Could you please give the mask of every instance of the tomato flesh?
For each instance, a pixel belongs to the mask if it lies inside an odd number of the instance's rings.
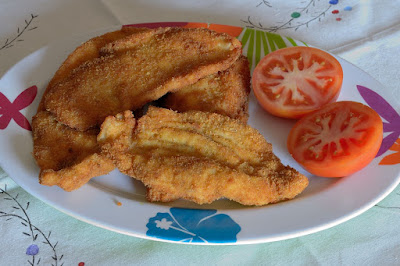
[[[301,118],[294,126],[290,132],[287,143],[288,150],[292,157],[308,171],[318,176],[329,177],[340,177],[349,175],[363,168],[373,160],[379,149],[382,141],[383,133],[383,124],[381,118],[374,110],[367,106],[360,103],[348,101],[342,101],[329,104],[320,109]]]
[[[339,62],[331,55],[317,48],[305,47],[291,47],[278,50],[265,56],[256,67],[253,73],[252,80],[252,84],[254,93],[261,106],[267,111],[276,116],[288,118],[299,118],[304,115],[318,109],[325,104],[335,102],[340,92],[343,79],[343,71]]]

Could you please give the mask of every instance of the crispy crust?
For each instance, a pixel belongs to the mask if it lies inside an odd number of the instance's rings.
[[[179,112],[194,110],[213,112],[228,116],[232,118],[241,120],[242,122],[247,123],[248,117],[248,105],[250,89],[250,78],[249,63],[246,57],[242,55],[229,69],[211,75],[204,78],[193,84],[183,88],[173,93],[168,94],[163,102],[163,106]]]
[[[102,125],[98,140],[102,148],[102,152],[112,159],[120,171],[143,182],[148,189],[147,199],[151,201],[169,201],[181,198],[201,204],[210,203],[220,198],[225,197],[245,205],[263,205],[293,198],[304,190],[308,183],[308,179],[297,171],[282,164],[279,159],[272,152],[272,146],[254,129],[238,121],[222,115],[197,111],[182,113],[160,108],[150,107],[148,113],[136,122],[130,112],[108,117]]]
[[[96,137],[99,131],[98,129],[93,129],[85,131],[77,131],[57,121],[56,117],[49,112],[45,111],[44,102],[45,97],[55,85],[70,77],[76,68],[85,63],[96,58],[100,57],[101,49],[107,44],[137,33],[143,32],[149,30],[144,28],[122,28],[121,30],[110,32],[100,36],[92,38],[75,49],[67,58],[56,72],[48,85],[38,108],[38,113],[33,117],[32,122],[33,140],[34,144],[33,155],[40,169],[39,182],[44,185],[51,186],[56,185],[67,191],[72,191],[77,189],[89,181],[92,177],[103,175],[108,173],[115,168],[111,160],[104,156],[100,155]]]
[[[134,91],[135,97],[141,98],[142,102],[138,102],[134,99],[136,105],[131,108],[139,107],[146,102],[161,96],[164,92],[157,90],[169,83],[169,89],[193,82],[210,72],[228,67],[230,61],[234,61],[240,52],[241,45],[237,40],[222,34],[217,34],[208,30],[188,30],[165,28],[152,30],[144,28],[123,28],[120,30],[108,33],[91,39],[74,50],[68,57],[57,71],[47,87],[32,124],[34,139],[34,156],[41,169],[39,179],[41,184],[48,185],[57,185],[68,191],[75,190],[87,182],[93,177],[106,174],[115,168],[111,160],[99,153],[99,148],[96,141],[98,130],[94,124],[76,129],[58,119],[67,113],[67,118],[76,116],[79,123],[86,119],[86,115],[81,113],[80,107],[86,108],[90,111],[89,119],[99,115],[98,124],[102,122],[101,116],[113,114],[113,108],[107,110],[107,103],[116,104],[124,103],[133,96],[128,91]],[[164,81],[165,77],[159,77],[161,82],[154,91],[144,92],[135,92],[135,86],[130,88],[124,84],[137,69],[126,69],[127,65],[132,66],[138,62],[130,62],[134,55],[133,51],[142,49],[142,55],[157,52],[155,43],[165,37],[178,46],[177,50],[182,49],[182,39],[185,35],[197,41],[189,44],[186,48],[192,48],[204,53],[215,52],[200,58],[198,62],[183,62],[182,71],[170,73],[170,81]],[[120,77],[116,90],[109,95],[109,87],[94,86],[100,76],[115,85],[114,81]],[[91,87],[81,87],[84,91],[80,94],[73,90],[81,83],[89,82]],[[46,107],[46,98],[52,99],[56,110]],[[149,68],[159,67],[155,61],[143,62],[138,63],[148,64]],[[220,50],[209,50],[210,46],[215,44],[223,46]],[[185,55],[171,54],[171,57],[179,57],[182,61],[186,60]],[[162,53],[156,54],[160,57],[169,52],[166,45]],[[65,106],[70,100],[76,105],[71,108]],[[193,55],[196,51],[191,49],[187,55]],[[100,71],[96,77],[91,71]],[[202,37],[206,38],[204,42],[198,41]],[[150,81],[145,78],[143,86]],[[189,66],[189,71],[183,68]]]
[[[94,59],[100,57],[101,49],[108,44],[131,35],[150,30],[145,28],[123,27],[123,29],[112,32],[107,33],[100,36],[95,37],[85,42],[74,50],[67,58],[56,72],[51,80],[48,85],[45,92],[39,105],[38,111],[42,111],[45,110],[44,106],[44,102],[45,96],[48,92],[53,87],[58,83],[68,78],[72,74],[73,70],[86,62]]]
[[[57,185],[67,191],[71,191],[77,189],[87,182],[93,177],[106,174],[115,168],[113,162],[105,156],[100,155],[100,147],[98,146],[96,138],[98,130],[91,130],[84,132],[77,131],[66,126],[56,121],[55,117],[50,113],[46,111],[41,111],[33,117],[32,125],[34,146],[33,155],[37,163],[41,169],[39,179],[41,184],[50,186]]]
[[[192,84],[206,76],[229,68],[241,53],[241,44],[237,39],[224,34],[214,32],[207,29],[161,28],[133,34],[109,44],[101,52],[102,56],[86,62],[74,69],[71,75],[49,88],[44,100],[44,105],[47,110],[55,114],[57,120],[71,127],[82,131],[100,125],[106,116],[126,110],[134,110],[151,101],[158,99],[167,93]]]

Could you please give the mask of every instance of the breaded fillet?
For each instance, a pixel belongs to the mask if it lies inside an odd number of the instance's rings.
[[[85,42],[74,50],[67,58],[56,72],[51,80],[48,85],[44,94],[45,96],[47,92],[59,82],[65,79],[68,79],[74,70],[75,69],[86,62],[94,59],[100,57],[100,51],[105,45],[118,40],[126,37],[133,34],[143,32],[149,30],[145,28],[123,27],[122,29],[104,34],[100,36],[95,37]],[[44,110],[44,96],[43,97],[39,106],[38,111]]]
[[[113,162],[106,157],[100,154],[100,147],[98,146],[96,138],[98,130],[94,129],[84,132],[77,131],[59,123],[52,114],[46,111],[41,111],[33,117],[32,124],[33,138],[34,144],[33,155],[38,165],[41,169],[39,179],[41,184],[50,186],[57,185],[67,191],[73,191],[89,181],[92,177],[106,174],[115,168]]]
[[[101,124],[108,115],[113,115],[125,110],[133,110],[141,107],[148,102],[158,99],[167,93],[189,85],[208,75],[225,70],[235,62],[241,53],[241,44],[236,38],[206,29],[160,28],[133,34],[106,45],[100,52],[102,56],[86,62],[74,69],[71,75],[52,86],[45,95],[44,104],[45,108],[56,116],[57,120],[71,127],[83,131]]]
[[[33,143],[34,141],[33,155],[40,169],[39,180],[41,184],[50,186],[57,185],[67,191],[71,191],[77,189],[86,183],[93,177],[106,174],[115,168],[111,160],[99,153],[100,149],[97,143],[96,139],[99,129],[93,129],[82,132],[72,129],[65,125],[57,121],[54,115],[44,110],[44,97],[51,89],[56,84],[72,75],[74,69],[84,63],[100,56],[100,50],[107,44],[132,34],[142,32],[148,30],[143,28],[122,28],[121,30],[110,32],[100,36],[91,39],[82,44],[71,53],[57,71],[49,83],[38,108],[38,113],[33,117],[32,121]]]
[[[94,138],[98,132],[95,128],[84,131],[75,130],[58,121],[52,112],[43,112],[45,109],[45,100],[48,94],[53,92],[54,88],[59,88],[59,84],[63,84],[74,78],[79,69],[97,60],[102,60],[103,55],[110,54],[118,54],[123,53],[145,41],[149,38],[154,36],[155,32],[146,28],[140,28],[124,27],[120,30],[111,32],[91,39],[81,45],[72,52],[59,68],[49,83],[38,108],[38,114],[33,118],[34,152],[34,156],[38,164],[41,169],[39,179],[41,184],[46,185],[57,185],[68,191],[75,190],[87,182],[93,177],[106,174],[114,168],[111,161],[107,158],[98,153],[99,148]],[[65,86],[59,92],[63,94],[71,88]],[[85,95],[89,97],[92,95]]]
[[[224,71],[213,74],[204,78],[193,84],[183,88],[166,96],[163,102],[162,106],[179,112],[183,112],[191,110],[195,110],[213,112],[228,116],[232,118],[241,120],[242,122],[247,123],[248,117],[248,105],[250,89],[250,78],[249,63],[246,57],[242,55],[230,68]]]
[[[272,145],[267,142],[259,132],[237,120],[219,114],[197,111],[191,111],[184,113],[179,113],[166,109],[154,107],[150,107],[146,115],[136,122],[130,110],[114,116],[107,117],[101,127],[98,140],[103,152],[111,159],[121,172],[142,181],[148,189],[148,201],[169,201],[181,198],[193,201],[199,204],[210,203],[223,197],[233,200],[245,205],[263,205],[293,198],[304,190],[308,183],[308,179],[297,171],[282,164],[272,151]]]

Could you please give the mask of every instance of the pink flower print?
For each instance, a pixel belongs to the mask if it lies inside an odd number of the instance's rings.
[[[27,130],[32,131],[31,126],[28,120],[20,111],[28,106],[32,103],[35,98],[37,94],[37,86],[31,86],[25,90],[19,95],[17,97],[13,102],[9,101],[5,95],[0,92],[0,129],[5,129],[8,125],[12,119],[21,127]]]

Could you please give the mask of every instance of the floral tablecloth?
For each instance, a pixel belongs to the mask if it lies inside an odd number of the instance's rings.
[[[291,1],[258,0],[252,1],[150,1],[96,0],[81,1],[18,0],[0,2],[0,77],[11,67],[30,53],[51,42],[69,35],[77,35],[113,25],[168,21],[181,21],[215,23],[258,29],[285,35],[332,52],[361,68],[382,83],[393,95],[393,101],[400,101],[400,77],[397,73],[400,59],[400,1],[317,0]],[[77,220],[45,204],[29,194],[16,184],[4,171],[0,170],[0,265],[107,265],[160,264],[175,265],[198,264],[227,264],[231,265],[254,264],[279,265],[298,264],[349,265],[400,265],[400,191],[399,186],[382,201],[364,213],[342,224],[320,232],[292,239],[269,243],[238,246],[203,246],[181,245],[145,240],[108,231]],[[399,110],[395,110],[390,122],[392,142],[385,163],[398,164],[400,170],[400,136]]]

